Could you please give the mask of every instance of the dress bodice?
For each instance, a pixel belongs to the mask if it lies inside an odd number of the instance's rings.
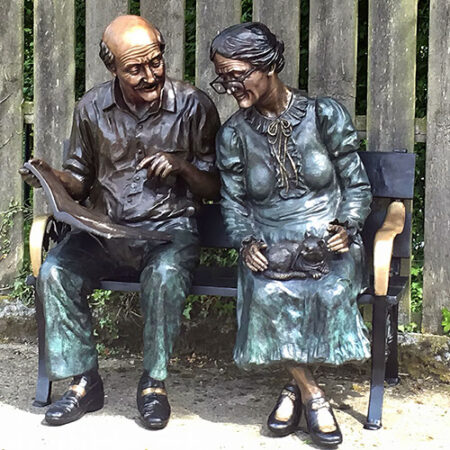
[[[292,99],[287,109],[280,117],[273,119],[262,116],[255,108],[239,111],[226,123],[219,134],[218,163],[222,176],[225,220],[232,234],[241,238],[249,234],[257,234],[266,241],[297,237],[302,232],[314,230],[315,234],[324,235],[327,225],[335,219],[343,222],[347,219],[357,226],[368,214],[371,197],[368,180],[356,151],[358,147],[358,138],[347,112],[336,102],[330,99],[308,100],[297,91],[293,91]],[[280,139],[271,137],[270,128],[278,120]],[[282,125],[290,130],[285,138],[280,131]],[[284,165],[280,164],[280,155],[284,156]]]

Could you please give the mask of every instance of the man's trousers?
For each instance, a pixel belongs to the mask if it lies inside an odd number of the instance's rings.
[[[46,328],[46,352],[48,376],[52,380],[68,378],[98,367],[97,354],[93,337],[92,319],[87,297],[98,285],[100,280],[127,274],[137,274],[141,283],[140,303],[144,324],[144,367],[154,379],[163,380],[167,375],[167,366],[180,326],[183,306],[191,286],[193,271],[198,262],[199,249],[197,232],[190,230],[174,229],[170,224],[160,229],[173,234],[173,242],[156,245],[142,241],[100,239],[84,232],[77,231],[69,233],[48,255],[41,268],[36,286],[37,292],[43,302]]]

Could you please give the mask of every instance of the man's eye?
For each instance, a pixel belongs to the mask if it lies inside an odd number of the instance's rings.
[[[128,69],[128,72],[132,75],[137,75],[140,71],[139,67],[137,66],[132,66],[132,67]]]
[[[159,59],[155,59],[151,61],[151,66],[154,68],[156,68],[160,66],[162,62],[162,58],[157,58]]]

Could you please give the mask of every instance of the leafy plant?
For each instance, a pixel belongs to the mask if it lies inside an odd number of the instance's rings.
[[[411,332],[416,333],[414,332],[419,332],[419,325],[414,322],[410,322],[409,324],[401,325],[399,325],[398,330],[401,332]]]
[[[30,272],[27,267],[23,267],[20,272],[19,276],[15,279],[13,284],[11,293],[10,293],[7,298],[18,299],[26,306],[30,307],[34,305],[34,288],[26,283],[26,280]]]
[[[443,308],[442,311],[442,322],[443,332],[446,334],[450,335],[450,310],[446,309],[448,308]]]
[[[242,0],[241,5],[241,23],[247,22],[251,22],[252,20],[252,15],[253,1],[251,0]]]
[[[184,78],[188,81],[193,84],[195,83],[195,60],[196,38],[196,0],[186,0],[185,13],[185,73]]]
[[[11,250],[11,243],[10,234],[12,230],[14,223],[14,217],[24,209],[17,200],[11,199],[7,210],[1,212],[0,231],[0,261],[7,257]]]

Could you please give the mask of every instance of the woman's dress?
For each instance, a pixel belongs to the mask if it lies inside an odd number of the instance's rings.
[[[234,353],[235,362],[243,368],[253,365],[292,361],[311,364],[315,363],[339,365],[348,361],[361,361],[370,356],[370,348],[362,318],[358,310],[356,299],[363,286],[364,262],[363,248],[359,233],[370,210],[371,196],[370,186],[363,166],[357,153],[359,141],[347,111],[337,102],[329,98],[309,99],[294,90],[288,107],[276,120],[262,116],[254,107],[236,112],[222,127],[217,137],[217,163],[222,179],[222,210],[228,233],[237,249],[248,238],[262,239],[269,246],[284,240],[302,241],[307,232],[326,239],[330,237],[327,227],[334,220],[346,225],[351,236],[350,252],[344,253],[333,253],[329,262],[330,272],[319,279],[308,278],[283,281],[271,279],[260,273],[254,273],[240,260],[237,303],[238,332]]]

